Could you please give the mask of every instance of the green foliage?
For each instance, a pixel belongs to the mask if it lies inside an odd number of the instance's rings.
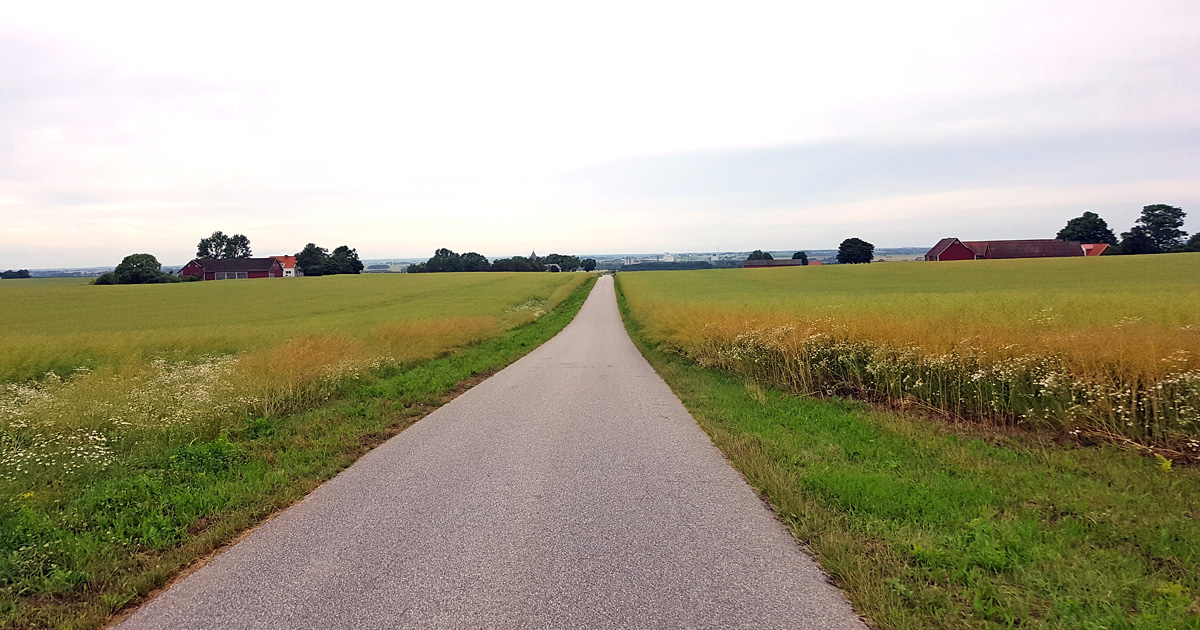
[[[203,259],[215,259],[248,258],[252,255],[249,239],[245,236],[240,234],[226,235],[221,231],[215,231],[211,236],[201,239],[197,246],[196,258]]]
[[[750,391],[743,378],[705,369],[672,352],[663,352],[646,340],[622,295],[621,305],[635,343],[729,460],[772,505],[781,518],[874,627],[918,630],[1004,627],[1182,629],[1200,626],[1200,513],[1200,469],[1179,467],[1167,472],[1153,459],[1109,448],[1083,448],[1034,435],[995,432],[976,426],[935,422],[925,417],[880,413],[854,401],[798,397],[767,388]]]
[[[808,266],[809,262],[806,252],[802,251],[797,251],[792,255],[791,260],[800,260],[803,267],[804,266]]]
[[[1180,245],[1186,236],[1186,232],[1181,229],[1186,213],[1180,208],[1164,204],[1153,204],[1144,207],[1134,229],[1140,227],[1144,229],[1144,233],[1160,251],[1171,251]]]
[[[768,252],[761,250],[755,250],[749,254],[746,260],[773,260],[773,256]]]
[[[27,269],[15,270],[10,269],[0,273],[0,279],[24,279],[32,277],[30,273]]]
[[[1136,225],[1128,232],[1122,233],[1119,248],[1119,253],[1127,255],[1155,254],[1164,252],[1158,244],[1150,235],[1148,230],[1144,227],[1140,225]]]
[[[358,274],[362,272],[364,266],[355,250],[343,245],[335,248],[331,254],[326,248],[319,247],[314,243],[308,243],[300,252],[296,253],[296,265],[302,275],[307,276],[317,276],[351,274]]]
[[[117,284],[146,284],[156,282],[162,274],[161,265],[152,254],[132,254],[125,257],[122,261],[113,271]]]
[[[870,263],[874,257],[874,245],[857,238],[850,238],[843,241],[839,246],[837,257],[837,262],[841,264],[855,264]]]
[[[498,259],[492,262],[491,271],[523,272],[538,272],[545,271],[545,267],[538,258],[532,257],[514,256],[510,258]]]
[[[596,259],[590,258],[586,258],[581,261],[581,266],[585,272],[591,272],[596,269],[597,263]]]
[[[1200,252],[1200,233],[1196,233],[1187,242],[1184,247],[1184,251],[1193,252]]]
[[[1075,241],[1082,243],[1105,243],[1111,245],[1117,245],[1116,237],[1105,221],[1094,212],[1084,212],[1081,216],[1070,220],[1063,229],[1055,237],[1060,240]]]

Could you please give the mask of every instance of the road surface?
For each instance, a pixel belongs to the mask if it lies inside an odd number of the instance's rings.
[[[710,441],[629,340],[618,314],[611,276],[602,277],[575,320],[553,340],[410,427],[152,601],[119,626],[123,630],[148,629],[275,628],[865,628],[845,600]]]

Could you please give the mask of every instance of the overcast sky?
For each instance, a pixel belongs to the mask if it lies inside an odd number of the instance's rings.
[[[363,258],[429,256],[437,246],[498,256],[531,251],[577,253],[834,248],[844,237],[859,236],[881,247],[932,245],[938,238],[1048,238],[1081,211],[1097,211],[1118,232],[1128,229],[1144,204],[1169,203],[1191,213],[1185,230],[1200,231],[1200,10],[1195,1],[726,2],[428,2],[337,4],[218,2],[156,2],[10,2],[0,14],[0,269],[114,265],[129,252],[153,252],[164,264],[187,262],[200,238],[215,230],[248,235],[256,255],[295,253],[307,242],[356,247]]]

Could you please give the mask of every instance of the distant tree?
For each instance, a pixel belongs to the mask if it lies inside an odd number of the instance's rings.
[[[1193,252],[1200,252],[1200,233],[1195,233],[1184,246],[1184,251]]]
[[[426,263],[415,263],[407,266],[405,271],[408,273],[427,273],[427,268]]]
[[[141,253],[136,253],[125,257],[119,265],[113,271],[113,279],[116,284],[144,284],[168,281],[164,278],[165,274],[161,270],[161,265],[154,255]]]
[[[360,274],[364,267],[355,249],[351,249],[345,244],[334,249],[325,262],[323,268],[324,275],[352,274]]]
[[[1128,232],[1122,233],[1119,248],[1119,253],[1127,255],[1150,254],[1160,253],[1163,251],[1151,236],[1146,228],[1140,225],[1136,225]]]
[[[0,279],[19,279],[30,278],[31,276],[30,272],[26,269],[17,270],[15,271],[10,269],[0,273]]]
[[[750,253],[746,260],[773,260],[773,256],[768,252],[761,250],[755,250]]]
[[[492,262],[491,271],[504,272],[532,272],[545,271],[545,268],[539,259],[519,256],[515,256],[507,259],[497,259]]]
[[[809,264],[808,259],[806,252],[802,251],[798,251],[793,254],[791,258],[794,260],[800,260],[802,266],[806,266]]]
[[[252,254],[249,240],[246,236],[239,234],[234,234],[229,237],[222,251],[222,258],[249,258]]]
[[[1134,226],[1143,226],[1146,235],[1153,241],[1160,251],[1167,251],[1177,248],[1187,236],[1186,232],[1181,229],[1186,213],[1180,208],[1164,204],[1153,204],[1144,207],[1141,215]]]
[[[484,256],[475,252],[468,252],[463,254],[460,259],[461,266],[461,270],[465,272],[484,272],[490,270],[491,265],[488,259]]]
[[[1070,220],[1063,229],[1058,232],[1056,238],[1060,240],[1094,244],[1099,243],[1105,243],[1111,245],[1117,245],[1117,238],[1104,220],[1094,212],[1084,212],[1081,216]]]
[[[199,241],[197,248],[196,258],[224,259],[233,258],[247,258],[251,256],[250,240],[245,236],[240,234],[226,235],[220,231],[215,231],[212,235]]]
[[[434,256],[429,259],[426,264],[428,272],[458,272],[462,270],[462,266],[461,255],[447,248],[441,248],[436,250]]]
[[[581,265],[582,269],[586,272],[590,272],[596,269],[597,263],[596,259],[590,258],[586,258],[581,261]]]
[[[851,264],[870,263],[874,257],[874,245],[857,238],[850,238],[845,240],[840,244],[836,258],[838,263],[845,264]]]
[[[309,242],[300,252],[295,254],[297,267],[304,276],[317,276],[324,275],[325,271],[325,265],[329,257],[327,249],[319,247],[314,243]]]
[[[550,264],[557,265],[561,271],[575,271],[581,266],[581,262],[578,257],[569,255],[551,254],[542,258],[541,262],[548,265]]]

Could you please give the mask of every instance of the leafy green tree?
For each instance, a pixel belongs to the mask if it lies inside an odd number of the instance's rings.
[[[154,255],[148,254],[135,253],[125,257],[122,262],[113,270],[114,280],[117,284],[143,284],[160,282],[163,275],[161,265]]]
[[[597,263],[596,259],[590,258],[586,258],[581,261],[581,266],[585,272],[590,272],[596,269]]]
[[[1180,208],[1164,204],[1145,205],[1142,213],[1135,226],[1142,226],[1145,230],[1145,234],[1153,241],[1160,251],[1168,251],[1181,245],[1187,234],[1181,229],[1186,213]]]
[[[314,243],[309,242],[300,252],[295,254],[296,258],[296,266],[303,275],[310,276],[317,276],[324,275],[326,263],[329,256],[327,249],[319,247]]]
[[[874,257],[874,245],[857,238],[850,238],[845,240],[840,244],[836,258],[838,263],[845,264],[861,264],[870,263]]]
[[[30,278],[31,276],[30,272],[27,269],[15,270],[10,269],[0,273],[0,279],[17,279]]]
[[[773,260],[773,256],[768,252],[761,250],[755,250],[750,253],[746,260],[748,261],[753,260]]]
[[[1136,225],[1128,232],[1122,233],[1119,247],[1121,254],[1132,255],[1161,253],[1163,251],[1151,236],[1146,228],[1140,225]]]
[[[542,258],[541,262],[548,265],[551,264],[557,265],[561,271],[575,271],[581,266],[581,262],[578,257],[569,255],[551,254]]]
[[[1184,251],[1193,252],[1200,252],[1200,233],[1195,233],[1184,246]]]
[[[807,266],[809,263],[807,254],[803,251],[797,251],[792,255],[791,259],[796,260],[800,260],[802,266]]]
[[[1094,212],[1084,212],[1081,216],[1070,220],[1063,229],[1059,231],[1056,237],[1059,240],[1093,244],[1102,243],[1117,245],[1117,238],[1104,220]]]
[[[465,272],[484,272],[490,270],[491,265],[488,259],[484,256],[476,252],[468,252],[463,254],[460,259],[461,266],[461,270]]]
[[[250,240],[245,236],[240,234],[226,235],[221,231],[215,231],[212,235],[199,241],[197,248],[196,258],[205,259],[247,258],[251,256]]]
[[[505,271],[512,272],[534,272],[545,271],[544,265],[537,259],[520,256],[516,256],[506,259],[498,259],[492,262],[491,270],[501,272]]]
[[[461,255],[447,248],[439,248],[435,253],[426,263],[427,271],[432,273],[441,272],[458,272],[462,270],[462,264]]]
[[[345,244],[334,249],[324,263],[324,275],[353,274],[360,274],[364,267],[355,249],[351,249]]]

